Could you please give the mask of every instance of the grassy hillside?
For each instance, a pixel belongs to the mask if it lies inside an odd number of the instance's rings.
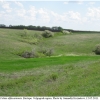
[[[6,60],[11,59],[15,59],[19,58],[17,59],[21,58],[16,54],[22,52],[22,51],[26,51],[31,50],[36,47],[36,45],[32,45],[35,43],[36,39],[34,38],[34,34],[41,33],[40,31],[29,31],[27,32],[28,36],[28,37],[25,38],[20,35],[23,35],[25,33],[24,30],[20,30],[8,29],[0,29],[0,52],[1,50],[0,55],[1,58],[0,59],[4,59],[4,60],[8,59]]]
[[[52,38],[44,39],[40,39],[39,38],[40,42],[37,42],[36,37],[35,39],[34,34],[40,34],[43,32],[39,31],[29,31],[28,29],[28,37],[26,38],[21,37],[22,34],[24,34],[24,30],[5,29],[0,29],[0,57],[1,57],[0,59],[16,59],[18,58],[19,60],[19,56],[15,55],[23,51],[30,51],[36,49],[37,51],[38,47],[40,50],[42,47],[51,48],[54,50],[54,54],[55,56],[62,55],[94,55],[94,53],[92,52],[97,45],[100,44],[100,34],[78,34],[74,33],[69,35],[62,35],[55,33],[56,35]],[[34,43],[36,42],[37,44]]]
[[[100,96],[100,85],[99,87],[100,81],[100,77],[99,73],[100,67],[100,57],[94,54],[92,51],[99,44],[100,38],[100,34],[95,33],[89,34],[77,34],[61,35],[61,33],[55,33],[55,36],[52,38],[48,38],[44,39],[37,35],[43,33],[39,31],[28,31],[27,33],[27,37],[22,37],[22,36],[25,32],[22,30],[0,29],[0,96]],[[28,59],[23,58],[17,55],[19,53],[23,51],[27,51],[36,50],[43,48],[43,47],[49,48],[53,48],[54,52],[53,56],[49,57],[32,58]],[[40,38],[39,40],[35,37],[37,36]]]

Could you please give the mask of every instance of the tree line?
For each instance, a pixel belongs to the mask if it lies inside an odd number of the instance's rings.
[[[64,29],[63,28],[59,26],[49,27],[43,26],[39,26],[27,25],[29,26],[21,25],[11,25],[7,26],[3,24],[0,24],[0,28],[4,28],[15,29],[24,29],[33,30],[37,30],[41,31],[48,30],[54,32],[60,32]]]

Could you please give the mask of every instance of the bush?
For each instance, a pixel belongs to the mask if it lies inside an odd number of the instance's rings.
[[[48,49],[45,55],[51,57],[49,56],[53,55],[53,51],[54,53],[53,49]]]
[[[54,33],[48,30],[45,30],[42,34],[42,36],[46,38],[53,37],[54,35]]]
[[[67,31],[64,30],[63,33],[64,35],[69,34],[71,34],[71,32]]]
[[[95,52],[95,54],[100,55],[100,45],[98,46],[97,46],[95,50],[92,52]]]
[[[22,57],[25,58],[33,58],[42,57],[49,56],[50,58],[51,54],[52,56],[54,52],[53,49],[45,48],[47,47],[41,47],[43,48],[39,48],[36,50],[28,51],[24,51],[17,53],[17,55]]]
[[[35,33],[34,36],[35,38],[39,39],[39,40],[43,38],[40,33]]]
[[[24,52],[18,56],[20,56],[26,58],[34,58],[38,57],[38,53],[34,51],[29,52],[27,51],[25,52]]]
[[[44,54],[45,56],[49,56],[53,55],[54,51],[52,48],[51,48],[42,47],[38,49],[38,52]]]

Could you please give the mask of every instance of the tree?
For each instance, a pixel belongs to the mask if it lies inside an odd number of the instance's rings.
[[[63,28],[59,26],[58,29],[61,33],[63,30]]]
[[[6,25],[2,24],[0,24],[1,29],[2,28],[6,27]]]

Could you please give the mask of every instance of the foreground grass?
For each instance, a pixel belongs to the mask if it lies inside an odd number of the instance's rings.
[[[0,64],[0,94],[2,96],[99,96],[100,90],[99,84],[100,82],[100,77],[99,73],[100,67],[99,62],[100,64],[100,57],[98,56],[71,56],[67,57],[52,57],[48,58],[30,59],[31,60],[28,59],[16,61],[2,62],[1,61],[2,66],[2,68]]]

